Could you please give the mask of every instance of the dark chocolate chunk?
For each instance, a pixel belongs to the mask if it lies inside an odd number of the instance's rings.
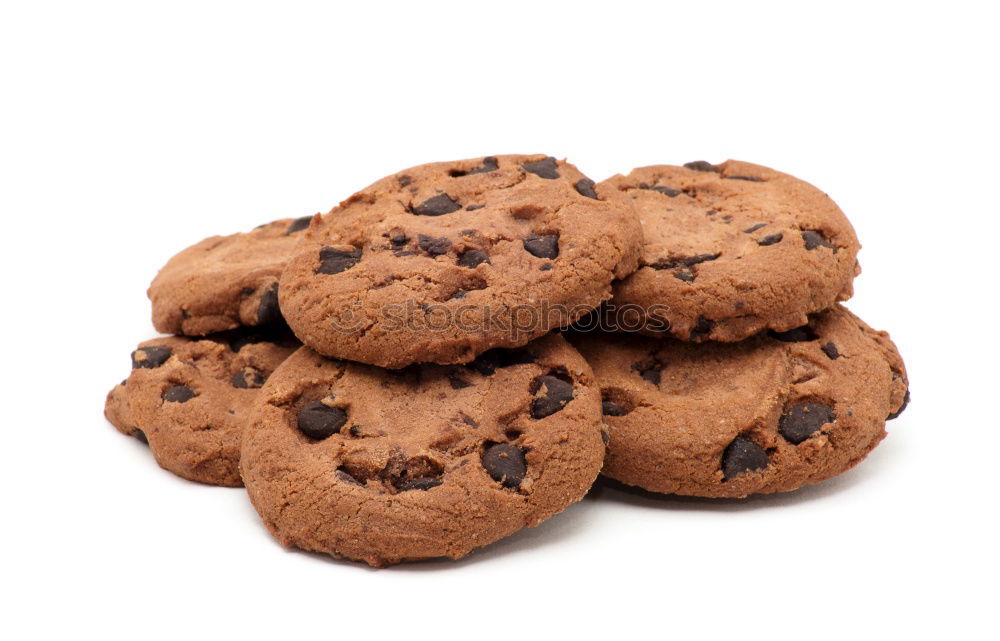
[[[297,416],[297,427],[303,434],[312,439],[317,440],[325,439],[334,434],[339,432],[347,420],[347,413],[339,407],[330,407],[317,400],[308,402],[301,407]]]
[[[766,226],[766,223],[758,223],[754,225],[744,230],[743,229],[744,233],[751,233],[760,229]]]
[[[726,480],[732,479],[745,472],[763,469],[767,467],[769,460],[766,451],[745,435],[738,435],[726,448],[722,457],[722,471]]]
[[[833,341],[829,341],[821,348],[825,355],[832,360],[836,360],[840,355],[839,351],[836,345]]]
[[[704,172],[713,172],[718,173],[719,169],[707,161],[699,160],[690,162],[684,164],[684,167],[692,170]]]
[[[160,366],[167,361],[172,354],[172,349],[167,346],[150,346],[146,347],[141,347],[131,353],[132,365],[132,369],[145,368],[153,369]]]
[[[708,336],[715,327],[715,323],[714,321],[703,316],[699,315],[689,334],[689,340],[696,341],[702,340]]]
[[[678,196],[682,191],[667,186],[657,185],[650,185],[646,183],[639,183],[639,189],[654,191],[672,198]]]
[[[133,436],[142,443],[146,445],[149,445],[148,439],[145,433],[140,429],[136,429]]]
[[[548,157],[543,160],[523,163],[522,166],[525,170],[538,176],[544,179],[554,179],[559,178],[556,161],[555,157]]]
[[[541,235],[531,234],[524,239],[523,244],[525,250],[537,257],[542,258],[553,259],[557,257],[559,253],[559,248],[558,244],[559,234],[551,234]]]
[[[762,178],[752,176],[734,175],[724,176],[728,179],[739,180],[754,182],[763,182]]]
[[[313,217],[311,216],[305,216],[296,219],[291,222],[285,233],[286,236],[308,228]]]
[[[319,254],[320,264],[316,271],[317,274],[337,274],[353,267],[360,261],[362,250],[358,248],[346,251],[327,246],[321,249]]]
[[[441,193],[426,200],[422,203],[412,208],[412,213],[417,215],[432,216],[438,216],[454,212],[462,207],[446,193]]]
[[[804,441],[819,430],[824,424],[831,423],[837,418],[833,409],[823,404],[812,402],[802,402],[788,409],[783,413],[779,421],[779,431],[785,439],[794,444],[798,444]]]
[[[451,246],[451,242],[448,238],[442,237],[433,237],[422,234],[418,234],[418,248],[431,256],[445,255]]]
[[[534,380],[535,392],[542,390],[544,395],[533,400],[531,406],[531,414],[534,419],[542,419],[559,411],[574,398],[574,388],[571,383],[551,375],[545,375]]]
[[[449,375],[448,380],[451,388],[457,390],[466,388],[472,386],[472,383],[464,379],[457,375]]]
[[[806,230],[801,233],[807,250],[812,250],[818,247],[833,248],[833,246],[822,233],[812,230]]]
[[[522,482],[527,471],[527,465],[524,450],[517,446],[505,443],[498,443],[490,446],[486,449],[482,457],[482,465],[492,478],[507,488],[517,488]]]
[[[498,163],[497,158],[490,156],[484,158],[480,166],[468,171],[458,170],[450,170],[449,175],[453,177],[459,177],[495,171],[498,169]]]
[[[588,198],[598,200],[598,196],[595,189],[595,182],[588,178],[582,178],[575,183],[575,188],[578,193]]]
[[[779,233],[772,234],[765,236],[758,241],[758,245],[763,246],[769,246],[775,244],[779,242],[783,239],[783,234],[779,232]]]
[[[700,254],[689,256],[672,256],[665,258],[658,259],[656,262],[649,265],[652,269],[660,270],[667,269],[675,269],[679,267],[691,267],[698,264],[715,260],[719,258],[722,252],[711,254]]]
[[[192,388],[184,385],[173,385],[165,390],[162,395],[162,400],[169,402],[184,403],[197,395]]]
[[[235,373],[231,379],[231,383],[233,387],[241,389],[253,389],[260,388],[266,380],[265,376],[257,370],[247,367]]]
[[[490,263],[488,254],[483,251],[471,249],[462,252],[459,256],[456,264],[461,267],[474,268],[480,264],[485,263]]]
[[[257,325],[270,325],[283,322],[283,318],[279,308],[278,295],[278,291],[279,287],[278,283],[272,283],[264,292],[261,298],[257,313]]]

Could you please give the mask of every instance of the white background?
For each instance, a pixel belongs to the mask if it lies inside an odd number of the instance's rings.
[[[997,638],[997,475],[1000,468],[996,335],[998,218],[998,22],[990,3],[765,3],[495,2],[275,3],[10,2],[0,8],[0,205],[3,273],[2,610],[0,633],[4,638],[200,639],[205,638],[605,638]],[[909,366],[914,401],[866,463],[835,480],[791,494],[731,502],[653,498],[601,487],[562,515],[457,562],[426,563],[381,570],[284,550],[270,539],[242,491],[186,483],[157,468],[144,446],[118,435],[101,415],[106,391],[127,374],[134,344],[153,335],[145,287],[168,256],[206,236],[245,230],[272,219],[322,212],[382,175],[422,162],[535,151],[566,157],[595,179],[646,164],[737,158],[768,165],[811,181],[830,193],[851,218],[864,245],[852,309],[873,326],[890,330]]]

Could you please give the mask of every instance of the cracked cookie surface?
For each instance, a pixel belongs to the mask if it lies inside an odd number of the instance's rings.
[[[105,416],[122,433],[147,442],[159,466],[187,479],[213,485],[242,486],[238,471],[239,449],[243,431],[248,422],[251,405],[267,378],[282,361],[300,346],[292,337],[275,338],[248,331],[235,331],[200,339],[165,337],[142,342],[132,354],[132,371],[129,377],[113,388],[106,397]]]
[[[624,483],[657,492],[709,497],[743,497],[750,494],[788,491],[835,476],[861,461],[885,436],[885,421],[899,415],[909,400],[906,373],[898,351],[885,332],[876,332],[840,305],[814,316],[807,326],[780,333],[770,332],[736,343],[696,343],[623,334],[574,334],[573,341],[593,367],[602,393],[602,411],[611,437],[603,474]]]
[[[423,165],[388,176],[350,197],[308,229],[281,277],[279,298],[286,319],[303,342],[323,354],[396,369],[415,362],[461,363],[492,347],[518,347],[556,327],[567,325],[611,297],[611,282],[634,271],[642,241],[638,220],[627,198],[614,190],[603,191],[571,165],[550,157],[509,155]]]
[[[680,340],[739,341],[763,329],[786,330],[806,323],[807,317],[851,296],[853,279],[859,271],[856,256],[860,246],[848,219],[827,195],[805,182],[765,167],[731,160],[716,166],[700,160],[682,167],[663,165],[635,169],[627,176],[617,175],[599,184],[598,189],[618,191],[632,200],[643,225],[644,244],[640,266],[635,273],[616,285],[613,302],[618,307],[634,304],[644,309],[652,321]]]
[[[153,326],[162,333],[200,336],[245,326],[279,326],[284,324],[278,304],[278,279],[293,249],[300,240],[312,217],[276,220],[246,233],[210,237],[182,251],[169,260],[153,280],[147,293],[152,303]]]
[[[416,365],[396,371],[326,358],[305,347],[290,357],[271,377],[257,400],[255,420],[243,443],[241,469],[250,498],[269,530],[282,544],[381,566],[405,561],[439,557],[460,558],[475,549],[549,518],[585,495],[601,468],[605,449],[600,418],[600,397],[588,364],[560,335],[549,335],[517,350],[491,349],[467,365]]]

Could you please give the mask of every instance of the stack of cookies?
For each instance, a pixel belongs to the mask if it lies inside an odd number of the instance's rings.
[[[163,267],[149,288],[155,328],[168,336],[144,342],[132,353],[132,374],[108,394],[105,415],[120,431],[146,441],[160,466],[191,481],[245,488],[267,527],[282,544],[379,565],[444,556],[455,558],[553,516],[585,495],[599,474],[655,492],[707,497],[732,497],[791,490],[838,475],[864,458],[885,436],[885,421],[899,415],[909,399],[904,364],[887,334],[873,330],[839,303],[851,296],[859,245],[849,221],[827,195],[792,176],[741,161],[646,167],[596,184],[569,163],[544,156],[511,155],[423,165],[388,176],[355,194],[325,215],[274,221],[246,233],[209,238],[179,253]]]

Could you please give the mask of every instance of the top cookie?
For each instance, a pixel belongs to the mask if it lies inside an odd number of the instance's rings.
[[[569,324],[611,296],[611,281],[631,273],[637,265],[642,231],[627,199],[614,190],[602,191],[572,165],[546,156],[509,155],[422,165],[382,179],[349,198],[308,230],[281,277],[280,305],[290,325],[303,342],[323,354],[395,369],[416,362],[461,363],[492,347],[519,347],[553,328]]]
[[[852,295],[852,280],[860,270],[855,258],[860,246],[847,217],[825,193],[794,177],[757,165],[731,160],[716,166],[700,160],[681,167],[661,165],[635,169],[627,176],[616,175],[598,186],[629,196],[638,212],[645,236],[640,269],[616,286],[613,302],[619,312],[624,304],[643,307],[650,328],[661,329],[683,340],[739,341],[763,329],[782,331],[806,324],[808,316]]]
[[[153,324],[158,331],[165,333],[200,336],[244,326],[269,326],[283,323],[277,298],[278,278],[293,249],[310,223],[311,216],[294,219],[281,219],[258,227],[250,232],[208,238],[184,250],[169,260],[156,276],[147,293],[153,306]]]

